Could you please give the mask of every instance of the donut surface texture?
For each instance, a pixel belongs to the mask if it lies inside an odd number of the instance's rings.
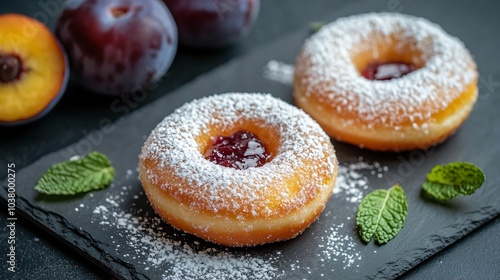
[[[290,239],[298,235],[315,221],[324,208],[333,191],[337,173],[337,159],[329,138],[317,123],[301,110],[269,95],[244,93],[229,93],[202,98],[183,105],[158,124],[146,141],[139,157],[140,178],[147,196],[156,212],[167,222],[177,228],[209,241],[228,246],[249,246]],[[222,166],[208,160],[203,157],[214,138],[220,135],[229,135],[242,130],[253,132],[261,140],[270,156],[264,165],[243,170]]]
[[[394,13],[371,13],[341,18],[325,26],[307,40],[297,58],[294,79],[294,95],[295,103],[314,118],[330,136],[338,140],[375,150],[388,151],[399,151],[425,148],[443,141],[455,131],[469,115],[477,98],[477,83],[478,75],[475,63],[468,51],[460,40],[449,35],[437,25],[425,19]],[[414,65],[417,69],[404,76],[390,80],[371,80],[364,78],[360,73],[373,61],[392,62],[400,62]]]

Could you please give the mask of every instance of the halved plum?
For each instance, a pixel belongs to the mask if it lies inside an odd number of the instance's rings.
[[[39,119],[48,113],[57,103],[65,91],[69,75],[68,62],[64,51],[51,31],[42,23],[32,18],[18,14],[2,14],[0,18],[0,125],[8,126],[24,124]]]

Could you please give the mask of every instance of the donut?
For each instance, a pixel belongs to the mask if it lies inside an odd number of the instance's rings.
[[[254,93],[227,93],[198,99],[181,106],[157,125],[144,143],[139,159],[139,174],[146,195],[157,214],[173,227],[209,241],[226,246],[251,246],[290,239],[300,234],[314,222],[323,210],[332,193],[337,174],[337,159],[330,139],[317,123],[301,110],[269,95]],[[234,155],[242,151],[243,158],[235,159]]]
[[[443,141],[453,134],[469,115],[477,99],[477,87],[478,75],[475,63],[462,42],[457,38],[450,36],[437,25],[425,19],[396,13],[370,13],[341,18],[323,27],[305,42],[296,60],[294,76],[294,103],[314,118],[332,138],[373,150],[386,151],[400,151],[427,148]]]

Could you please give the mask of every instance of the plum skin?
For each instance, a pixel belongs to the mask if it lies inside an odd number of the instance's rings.
[[[248,33],[251,29],[258,15],[260,6],[260,0],[163,0],[173,15],[178,28],[180,43],[186,46],[201,48],[220,48],[231,44]]]
[[[56,21],[56,35],[66,50],[74,74],[84,86],[95,92],[114,95],[129,92],[136,87],[148,85],[157,81],[165,74],[174,59],[177,48],[177,28],[172,16],[167,8],[161,1],[153,0],[73,0],[65,2],[62,12]]]

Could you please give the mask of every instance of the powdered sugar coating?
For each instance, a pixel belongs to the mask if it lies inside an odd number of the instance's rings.
[[[277,209],[272,206],[277,204],[282,211],[288,212],[308,201],[327,186],[324,179],[334,177],[337,160],[329,139],[317,123],[301,110],[269,95],[261,94],[229,93],[202,98],[183,105],[168,116],[155,128],[144,145],[140,156],[141,162],[149,159],[155,162],[156,170],[148,170],[146,176],[151,183],[159,185],[173,197],[187,202],[191,209],[210,211],[214,213],[224,212],[237,213],[241,215],[266,217],[277,215]],[[277,133],[276,140],[280,142],[277,152],[270,161],[260,167],[241,170],[221,166],[205,159],[199,149],[197,140],[200,135],[210,134],[214,126],[221,130],[236,128],[247,122],[251,122],[266,128],[272,127]],[[174,170],[178,181],[169,183],[158,176],[167,170]],[[288,180],[295,180],[299,190],[289,190]]]
[[[445,109],[460,96],[467,86],[477,78],[474,61],[462,42],[457,38],[450,36],[437,25],[425,19],[407,15],[392,13],[369,13],[339,19],[323,28],[306,41],[296,67],[296,81],[305,92],[306,98],[314,95],[322,104],[328,104],[339,114],[353,114],[360,117],[354,119],[346,117],[344,124],[347,126],[355,122],[364,124],[368,128],[378,125],[393,127],[409,122],[414,124],[414,129],[421,129],[419,125],[432,119],[432,115]],[[371,51],[374,58],[378,57],[377,48],[372,45],[373,41],[389,42],[397,37],[394,48],[398,53],[408,49],[421,54],[413,61],[418,65],[423,63],[423,67],[400,78],[387,81],[371,81],[362,77],[353,62],[353,57],[362,52]]]

